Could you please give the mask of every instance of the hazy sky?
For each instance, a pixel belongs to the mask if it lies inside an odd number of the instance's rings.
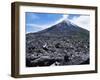
[[[88,30],[89,30],[90,24],[90,16],[88,15],[84,15],[80,14],[82,15],[76,14],[65,14],[67,15],[63,14],[54,14],[44,13],[40,13],[26,12],[25,18],[26,20],[25,24],[26,26],[26,33],[37,32],[50,27],[53,25],[54,25],[64,20],[68,20],[77,25]]]

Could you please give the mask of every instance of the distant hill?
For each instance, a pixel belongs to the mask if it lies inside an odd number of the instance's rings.
[[[70,65],[89,64],[89,31],[78,26],[74,24],[67,20],[68,21],[64,20],[63,21],[53,26],[51,26],[51,27],[41,31],[34,33],[30,33],[26,34],[26,66],[29,67],[42,66],[63,65]]]

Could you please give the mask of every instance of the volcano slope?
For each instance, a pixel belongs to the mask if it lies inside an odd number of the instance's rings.
[[[89,54],[89,31],[82,28],[74,24],[69,21],[65,21],[65,20],[61,22],[44,30],[34,33],[30,33],[26,34],[26,67],[30,67],[45,66],[55,66],[72,65],[82,65],[89,64],[90,57]]]

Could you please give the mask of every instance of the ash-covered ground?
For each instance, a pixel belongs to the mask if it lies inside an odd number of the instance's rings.
[[[60,22],[60,23],[53,26],[47,29],[40,31],[36,33],[30,33],[26,34],[26,67],[30,67],[45,66],[55,66],[72,65],[82,65],[89,64],[90,57],[89,54],[89,31],[81,28],[74,24],[69,21],[64,21]]]

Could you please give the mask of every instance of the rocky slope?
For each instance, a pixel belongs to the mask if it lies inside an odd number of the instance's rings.
[[[26,34],[26,66],[28,67],[45,66],[52,66],[69,65],[78,65],[89,64],[89,31],[79,27],[78,26],[74,24],[69,21],[65,21],[65,20],[61,22],[44,30],[40,31],[36,33],[30,33]]]

